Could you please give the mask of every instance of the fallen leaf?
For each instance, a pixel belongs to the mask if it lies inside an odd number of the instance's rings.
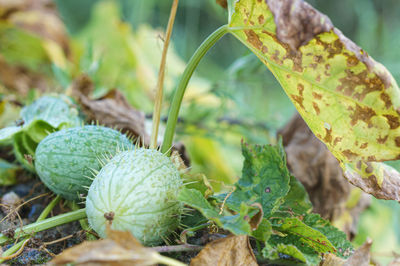
[[[143,266],[156,264],[159,260],[158,259],[159,254],[153,250],[142,246],[139,241],[134,238],[131,233],[118,231],[110,230],[108,234],[109,238],[95,241],[86,241],[71,248],[65,250],[59,255],[54,258],[50,263],[50,265],[60,265],[70,263],[81,265],[144,265]]]
[[[258,265],[250,245],[248,235],[241,235],[237,236],[231,235],[228,237],[216,240],[207,244],[205,248],[191,261],[190,265],[193,266],[242,266],[252,266]]]
[[[66,30],[63,23],[59,17],[54,4],[51,0],[20,0],[16,1],[12,0],[0,0],[0,20],[4,20],[18,27],[43,38],[44,42],[44,46],[53,62],[64,67],[66,62],[64,56],[69,54],[70,50]],[[52,45],[52,43],[57,44],[57,46]],[[61,51],[62,55],[57,54]],[[58,49],[60,49],[60,51],[54,51]]]
[[[340,258],[333,254],[329,254],[329,253],[324,255],[324,259],[320,266],[366,266],[370,265],[370,249],[372,245],[372,241],[371,239],[367,239],[365,243],[359,248],[346,260]]]
[[[35,88],[41,92],[48,91],[50,88],[49,81],[46,77],[27,68],[23,66],[17,66],[9,64],[4,60],[3,56],[0,55],[0,80],[1,84],[3,84],[5,88],[3,90],[0,85],[0,92],[8,95],[13,94],[19,97],[22,96],[26,96],[31,88]]]
[[[344,263],[343,266],[366,266],[370,265],[370,251],[372,244],[372,240],[368,238],[363,245],[354,252],[352,256],[347,259]]]
[[[83,111],[87,117],[87,120],[95,121],[102,125],[118,129],[127,134],[132,135],[138,138],[146,144],[148,143],[149,137],[145,130],[145,117],[144,113],[133,108],[129,104],[123,94],[122,94],[117,90],[112,90],[100,99],[92,100],[88,96],[93,88],[93,84],[89,77],[85,75],[82,75],[74,81],[70,89],[70,94],[79,101]]]

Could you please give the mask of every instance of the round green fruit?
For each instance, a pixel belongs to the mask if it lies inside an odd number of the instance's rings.
[[[102,161],[110,158],[120,152],[135,148],[129,139],[118,131],[106,127],[100,126],[87,125],[87,126],[65,129],[51,134],[41,141],[36,149],[35,156],[35,165],[36,171],[43,183],[51,190],[55,193],[69,200],[77,200],[83,195],[87,193],[87,189],[90,185],[94,177],[94,173],[100,170],[102,165]]]
[[[182,204],[176,199],[182,183],[179,173],[170,158],[156,150],[140,148],[132,151],[123,152],[111,159],[101,170],[90,187],[86,201],[86,211],[90,226],[102,237],[106,237],[106,223],[111,222],[111,229],[131,232],[139,241],[146,245],[157,245],[167,238],[169,234],[178,227],[182,210]]]

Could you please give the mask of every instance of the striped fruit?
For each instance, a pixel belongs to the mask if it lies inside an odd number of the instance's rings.
[[[51,134],[41,141],[36,149],[35,156],[35,167],[38,175],[45,185],[52,191],[68,200],[77,200],[83,194],[87,194],[87,189],[92,182],[94,176],[93,171],[96,172],[101,169],[101,160],[111,157],[124,150],[132,150],[133,146],[129,139],[118,131],[106,127],[100,126],[87,125],[87,126],[65,129]]]
[[[156,245],[166,239],[170,233],[176,229],[179,224],[183,205],[177,201],[177,195],[182,183],[178,170],[167,156],[155,150],[141,148],[121,153],[114,157],[103,167],[90,187],[86,202],[86,211],[90,225],[101,237],[105,237],[107,220],[112,221],[111,228],[116,230],[129,231],[145,245]]]

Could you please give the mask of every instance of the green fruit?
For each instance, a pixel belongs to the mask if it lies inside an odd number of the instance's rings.
[[[145,245],[156,245],[166,239],[170,233],[178,227],[182,210],[182,204],[177,201],[177,195],[182,184],[179,172],[169,158],[156,150],[140,148],[132,151],[120,153],[108,162],[101,170],[90,187],[86,202],[86,211],[90,225],[101,237],[105,237],[107,219],[112,222],[111,228],[116,230],[129,231]]]
[[[89,125],[91,126],[87,126],[65,129],[51,134],[41,141],[36,149],[35,158],[35,167],[38,175],[45,185],[51,190],[57,194],[69,200],[77,200],[81,194],[85,194],[92,181],[93,173],[101,169],[101,159],[109,158],[124,150],[132,150],[133,146],[129,139],[118,131],[106,127]]]

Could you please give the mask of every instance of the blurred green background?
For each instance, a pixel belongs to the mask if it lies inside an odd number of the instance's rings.
[[[88,73],[96,85],[95,96],[100,96],[113,87],[120,89],[132,105],[151,116],[153,95],[162,47],[162,31],[167,24],[171,1],[149,0],[121,0],[117,1],[85,0],[53,0],[66,28],[70,42],[70,56],[67,61],[60,56],[58,50],[47,43],[43,44],[41,39],[2,24],[0,28],[0,53],[8,63],[22,63],[32,70],[54,77],[53,88],[61,90],[67,88],[75,77],[83,72]],[[276,131],[290,119],[295,109],[267,68],[241,44],[231,36],[225,36],[203,59],[190,83],[180,116],[182,122],[177,127],[177,139],[184,142],[190,154],[193,172],[204,172],[218,189],[225,189],[219,182],[233,183],[240,174],[242,163],[239,143],[242,138],[249,142],[263,144],[276,142]],[[370,54],[373,58],[386,66],[399,83],[400,79],[400,8],[398,0],[352,0],[342,1],[326,0],[322,1],[308,0],[310,4],[329,16],[336,27]],[[181,0],[175,23],[167,66],[165,102],[162,115],[166,117],[170,98],[187,61],[198,46],[211,32],[227,22],[227,12],[213,0]],[[371,207],[363,213],[355,243],[360,246],[369,235],[374,241],[373,254],[380,262],[387,262],[394,251],[400,252],[400,205],[395,202],[373,200]],[[29,54],[21,52],[30,50]]]

